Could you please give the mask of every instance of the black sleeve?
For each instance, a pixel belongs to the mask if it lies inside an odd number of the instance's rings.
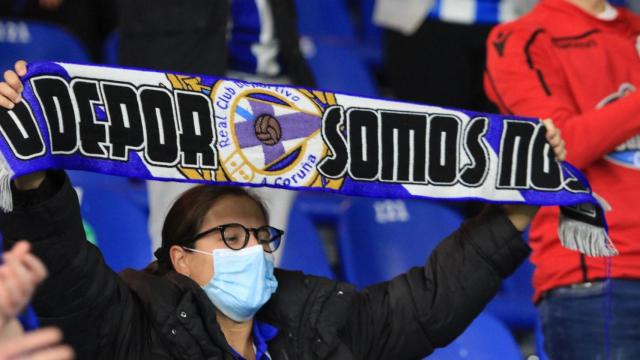
[[[77,196],[65,173],[50,171],[42,185],[37,190],[21,191],[13,189],[15,207],[12,212],[0,214],[0,230],[4,234],[4,247],[11,247],[18,240],[28,240],[32,246],[32,252],[43,261],[50,275],[37,290],[32,303],[43,326],[52,325],[60,327],[64,334],[66,342],[72,345],[79,359],[95,358],[100,354],[107,354],[113,351],[114,340],[125,333],[131,334],[132,327],[137,325],[127,320],[133,318],[137,308],[128,287],[104,262],[100,251],[86,240]],[[119,346],[125,345],[120,339]]]
[[[477,217],[467,221],[457,230],[438,245],[424,267],[414,268],[390,281],[367,288],[359,296],[355,308],[342,334],[344,341],[349,344],[356,358],[377,359],[398,359],[421,358],[429,354],[437,347],[444,347],[459,336],[495,295],[502,279],[510,275],[528,256],[530,249],[521,239],[520,234],[497,206],[490,206]]]

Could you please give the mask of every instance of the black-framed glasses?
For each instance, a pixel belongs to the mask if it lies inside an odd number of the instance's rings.
[[[197,234],[191,240],[192,243],[207,235],[217,232],[219,232],[221,238],[227,247],[233,250],[240,250],[246,247],[250,238],[250,233],[253,233],[259,244],[262,245],[265,251],[270,253],[276,251],[280,245],[284,231],[271,226],[264,226],[257,228],[247,228],[241,224],[231,223],[214,227]]]

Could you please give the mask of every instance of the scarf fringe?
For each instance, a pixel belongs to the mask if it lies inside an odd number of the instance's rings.
[[[0,209],[5,212],[9,212],[13,210],[13,204],[11,190],[11,180],[14,174],[2,153],[0,153]]]
[[[562,245],[566,248],[577,251],[591,257],[605,257],[617,255],[618,252],[608,235],[606,229],[560,215],[560,225],[558,230],[558,234]]]

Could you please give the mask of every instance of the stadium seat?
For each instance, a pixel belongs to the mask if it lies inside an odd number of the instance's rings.
[[[104,64],[109,65],[118,65],[118,49],[120,38],[120,34],[116,31],[112,31],[107,37],[104,44],[103,49],[103,58],[102,60]]]
[[[354,51],[354,43],[320,38],[305,37],[301,41],[302,50],[316,79],[316,88],[326,90],[364,96],[376,97],[378,93],[375,82],[364,63],[359,53]]]
[[[351,198],[340,226],[339,247],[341,255],[342,265],[346,280],[361,288],[393,277],[408,270],[410,267],[423,265],[434,247],[445,237],[458,228],[462,220],[461,215],[443,203],[419,199],[393,200],[362,198]]]
[[[427,358],[429,360],[466,360],[470,359],[477,360],[523,360],[522,355],[515,340],[507,328],[499,321],[487,312],[482,312],[461,335],[449,345],[443,349],[438,349]]]
[[[367,65],[373,68],[381,68],[383,59],[382,53],[383,43],[383,30],[373,23],[373,15],[375,0],[356,0],[360,18],[360,22],[357,28],[357,38],[360,43],[359,48],[359,52]]]
[[[355,34],[347,6],[343,0],[296,0],[295,4],[297,12],[298,30],[301,35],[347,39],[355,40]]]
[[[89,241],[98,246],[104,255],[106,263],[115,271],[120,271],[126,268],[144,268],[151,260],[151,243],[148,232],[147,221],[148,214],[146,192],[144,183],[122,177],[110,176],[94,173],[75,171],[69,171],[69,176],[79,196],[83,220]]]
[[[487,306],[487,310],[506,324],[510,328],[514,330],[525,331],[533,331],[535,326],[537,315],[537,311],[533,303],[533,289],[531,281],[533,270],[533,266],[527,259],[511,276],[503,281],[501,289],[491,303]]]
[[[335,279],[336,275],[332,267],[318,230],[319,226],[324,225],[335,227],[341,213],[341,206],[345,198],[329,194],[313,193],[298,193],[290,212],[288,224],[283,243],[282,255],[278,267],[291,270],[299,270],[311,275],[322,276]]]
[[[536,352],[539,359],[540,360],[549,360],[549,358],[544,348],[544,337],[539,319],[536,319],[535,330],[535,336]]]
[[[507,325],[510,329],[518,331],[534,331],[537,320],[537,311],[533,303],[533,292],[532,279],[534,268],[530,261],[526,260],[510,277],[504,280],[500,290],[492,302],[487,306],[487,310]],[[528,230],[522,232],[524,240],[528,242]]]
[[[16,60],[25,59],[31,62],[36,61],[54,61],[80,63],[87,63],[89,59],[85,49],[78,39],[61,27],[56,25],[42,22],[4,19],[0,19],[0,65],[2,69],[12,68]]]

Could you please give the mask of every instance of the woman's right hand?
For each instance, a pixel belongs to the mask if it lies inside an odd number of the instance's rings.
[[[26,74],[27,70],[27,64],[25,60],[20,60],[15,63],[15,70],[6,70],[4,73],[4,81],[0,83],[0,106],[7,109],[13,109],[14,106],[21,101],[21,94],[23,90],[23,86],[20,78]]]
[[[20,79],[27,71],[27,62],[23,60],[20,60],[15,63],[14,70],[6,70],[4,73],[4,81],[0,83],[0,106],[6,109],[13,109],[15,105],[21,101],[21,94],[24,88]],[[15,178],[14,182],[17,188],[23,190],[35,189],[41,184],[45,176],[45,172],[37,172]]]

